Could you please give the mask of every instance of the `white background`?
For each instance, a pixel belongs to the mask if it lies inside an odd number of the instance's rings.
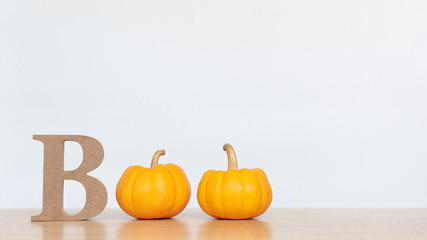
[[[0,8],[0,208],[42,208],[42,180],[43,144],[32,139],[32,134],[83,134],[99,139],[105,150],[104,163],[90,174],[105,183],[109,193],[108,207],[118,207],[115,198],[115,185],[126,167],[137,164],[148,167],[153,153],[159,149],[166,148],[166,154],[159,162],[173,162],[184,168],[191,183],[193,192],[189,207],[197,207],[196,193],[201,174],[209,169],[226,169],[227,161],[221,146],[228,141],[235,147],[240,167],[265,169],[273,188],[273,207],[427,207],[427,2],[422,0],[306,1],[191,0],[73,1],[29,1],[1,0]],[[66,208],[83,206],[84,190],[79,183],[66,181]],[[66,169],[76,169],[83,153],[76,143],[66,143]]]

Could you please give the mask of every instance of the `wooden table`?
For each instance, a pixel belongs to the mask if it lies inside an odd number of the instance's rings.
[[[252,220],[231,221],[227,220],[218,220],[211,218],[198,209],[187,209],[179,215],[172,219],[160,220],[135,220],[124,213],[119,209],[107,209],[100,215],[93,219],[85,221],[61,222],[30,222],[30,216],[38,214],[40,210],[30,209],[0,209],[0,240],[27,239],[53,239],[57,240],[86,239],[110,239],[131,240],[146,239],[239,239],[276,239],[297,240],[314,239],[318,240],[373,239],[377,240],[386,239],[410,240],[417,239],[427,239],[427,209],[269,209],[264,215]]]

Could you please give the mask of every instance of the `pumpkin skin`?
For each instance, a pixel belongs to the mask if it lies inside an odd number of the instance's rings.
[[[199,184],[197,196],[199,205],[205,213],[213,217],[223,219],[248,219],[256,217],[264,213],[270,205],[272,200],[272,190],[266,175],[263,170],[258,168],[252,169],[242,169],[238,170],[237,163],[234,151],[230,144],[225,144],[224,149],[228,154],[229,165],[227,171],[220,171],[210,170],[205,172]]]
[[[174,164],[157,164],[158,158],[166,153],[164,150],[160,150],[155,153],[152,161],[151,168],[146,168],[139,166],[132,166],[128,167],[121,177],[116,188],[116,198],[118,203],[122,210],[131,216],[140,219],[151,219],[170,218],[180,213],[186,206],[190,198],[191,192],[190,184],[182,168]]]

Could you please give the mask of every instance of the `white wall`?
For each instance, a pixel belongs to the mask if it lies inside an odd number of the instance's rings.
[[[422,0],[306,1],[240,1],[236,0],[196,1],[187,0],[71,1],[28,1],[2,0],[0,8],[0,208],[42,208],[42,143],[32,140],[32,134],[85,134],[96,138],[104,145],[105,157],[103,164],[90,174],[102,180],[109,192],[108,207],[118,207],[114,195],[115,185],[126,167],[137,164],[148,166],[153,153],[165,147],[167,154],[160,162],[174,162],[185,169],[193,189],[190,207],[197,207],[196,192],[201,175],[208,169],[225,169],[227,165],[223,144],[229,142],[235,147],[240,167],[265,169],[274,190],[273,207],[427,207],[427,2]],[[66,184],[66,207],[77,207],[83,205],[82,186],[72,182]],[[67,143],[66,169],[78,167],[81,151],[76,143]]]

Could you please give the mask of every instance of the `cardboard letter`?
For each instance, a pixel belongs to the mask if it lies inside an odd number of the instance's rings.
[[[44,146],[44,162],[43,185],[43,209],[40,215],[31,217],[31,221],[50,221],[73,220],[82,220],[94,217],[101,213],[105,207],[107,202],[107,191],[102,182],[95,178],[87,175],[87,173],[97,168],[103,162],[104,153],[102,145],[95,139],[87,136],[77,135],[34,135],[33,139],[43,142]],[[86,200],[84,208],[77,215],[67,215],[63,209],[63,200],[64,180],[75,180],[81,183],[84,187],[86,191]],[[83,152],[83,159],[81,164],[77,169],[70,171],[64,171],[64,141],[75,141],[81,145]]]

